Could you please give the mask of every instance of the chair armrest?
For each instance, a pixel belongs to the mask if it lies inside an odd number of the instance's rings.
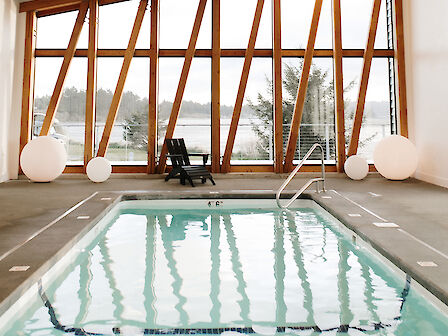
[[[205,153],[190,153],[187,155],[192,156],[202,156],[203,160],[203,165],[205,166],[208,160],[208,158],[209,154]]]

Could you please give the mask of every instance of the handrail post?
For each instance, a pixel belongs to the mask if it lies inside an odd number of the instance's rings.
[[[286,208],[306,190],[312,183],[316,182],[316,192],[319,193],[319,182],[322,181],[322,191],[325,192],[325,171],[324,152],[323,147],[319,143],[315,143],[305,155],[301,161],[284,182],[281,187],[277,190],[276,197],[276,202],[279,208]],[[319,148],[321,151],[321,164],[322,174],[321,178],[317,178],[309,180],[288,202],[285,206],[282,206],[280,202],[280,196],[282,192],[295,176],[304,163],[306,159],[309,158],[316,148]]]

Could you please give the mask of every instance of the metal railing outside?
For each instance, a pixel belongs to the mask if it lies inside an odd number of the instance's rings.
[[[287,209],[312,183],[316,182],[316,192],[320,193],[319,188],[319,182],[322,182],[322,191],[325,192],[325,170],[324,155],[324,151],[323,147],[319,144],[315,143],[305,155],[301,161],[297,166],[291,173],[282,185],[278,190],[276,194],[276,202],[279,208]],[[319,148],[321,151],[321,162],[322,176],[319,178],[310,179],[285,205],[280,204],[280,197],[282,192],[295,176],[302,166],[308,157],[313,153],[316,148]]]

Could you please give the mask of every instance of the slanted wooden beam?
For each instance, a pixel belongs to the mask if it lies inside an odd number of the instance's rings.
[[[157,124],[158,126],[157,117],[158,106],[159,64],[158,65],[159,50],[159,0],[151,0],[151,24],[150,47],[150,74],[149,97],[148,133],[148,173],[152,174],[156,172],[157,142]]]
[[[231,122],[223,160],[221,170],[223,172],[228,172],[230,168],[230,162],[236,135],[237,129],[242,107],[249,74],[251,64],[254,52],[255,44],[259,26],[264,3],[264,0],[258,0],[255,12],[253,23],[247,48],[246,50],[244,63],[235,104]]]
[[[55,9],[61,7],[76,5],[80,5],[85,0],[34,0],[32,1],[22,2],[19,7],[19,12],[23,12],[38,11]]]
[[[94,152],[94,141],[95,119],[96,95],[97,73],[97,58],[98,36],[98,0],[89,0],[89,36],[88,59],[87,79],[86,100],[85,138],[84,149],[84,167],[86,167],[88,162],[92,159]]]
[[[187,80],[193,57],[195,52],[197,40],[207,0],[200,0],[193,27],[188,47],[185,54],[185,58],[176,94],[173,104],[168,125],[166,130],[165,139],[172,138],[177,121]],[[160,173],[164,173],[166,166],[166,160],[167,148],[164,140],[164,142],[159,160],[158,171]]]
[[[357,152],[360,132],[363,116],[367,89],[371,66],[373,56],[374,46],[380,10],[381,4],[381,0],[374,0],[370,26],[369,31],[366,49],[365,49],[363,61],[363,66],[356,110],[354,118],[352,132],[347,156],[355,155]]]
[[[97,156],[101,156],[104,157],[109,143],[111,133],[115,122],[122,96],[124,87],[130,66],[135,50],[137,40],[148,3],[148,0],[141,0],[138,9],[136,17],[124,58],[118,81],[112,100],[106,121],[105,126],[98,150]]]
[[[333,0],[333,47],[334,55],[333,59],[334,65],[334,81],[335,103],[336,136],[337,167],[338,172],[344,172],[344,164],[346,159],[345,140],[345,128],[344,105],[343,71],[342,48],[341,19],[341,0]]]
[[[220,171],[220,59],[221,55],[220,40],[220,0],[213,0],[212,5],[212,70],[211,74],[212,78],[211,89],[212,89],[211,118],[211,138],[212,142],[211,149],[211,168],[212,172],[219,173]]]
[[[285,157],[284,170],[289,171],[292,169],[294,156],[302,117],[308,84],[309,75],[311,67],[315,43],[321,10],[323,0],[316,0],[311,23],[307,47],[305,53],[301,76],[298,89],[289,136],[289,139]]]
[[[281,0],[273,0],[273,91],[274,95],[273,100],[273,115],[274,147],[274,171],[277,173],[283,173],[283,115],[282,92],[282,58],[281,35]]]
[[[405,63],[404,34],[403,21],[403,0],[395,0],[395,6],[394,10],[395,16],[395,36],[394,40],[395,44],[395,57],[396,75],[398,87],[399,117],[399,124],[400,134],[405,137],[408,137],[408,128],[407,105],[407,95],[406,84]]]
[[[48,135],[50,129],[54,120],[55,114],[60,101],[63,87],[71,62],[75,53],[76,47],[84,22],[89,4],[86,2],[81,4],[76,21],[74,27],[64,58],[57,80],[53,93],[48,106],[41,130],[40,135]]]
[[[35,48],[36,46],[36,24],[37,22],[35,12],[28,12],[26,15],[25,48],[24,55],[24,72],[23,77],[22,100],[21,128],[20,141],[20,153],[21,153],[26,144],[31,140],[33,115],[34,85]]]
[[[22,2],[19,7],[19,12],[37,12],[37,17],[42,17],[77,10],[82,2],[88,1],[90,0],[31,0],[33,1]],[[99,0],[99,6],[121,2],[128,1],[130,0]]]

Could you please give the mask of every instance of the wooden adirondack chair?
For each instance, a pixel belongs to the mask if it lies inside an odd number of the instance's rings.
[[[182,185],[185,185],[185,181],[188,180],[192,187],[194,187],[193,179],[201,179],[201,183],[205,183],[207,178],[215,185],[213,178],[209,171],[205,167],[209,154],[195,153],[188,153],[185,146],[184,139],[180,138],[181,139],[166,139],[166,143],[169,154],[166,156],[171,159],[172,169],[169,174],[165,178],[165,182],[172,178],[179,178]],[[203,165],[191,165],[189,158],[191,156],[201,156],[203,160]]]

